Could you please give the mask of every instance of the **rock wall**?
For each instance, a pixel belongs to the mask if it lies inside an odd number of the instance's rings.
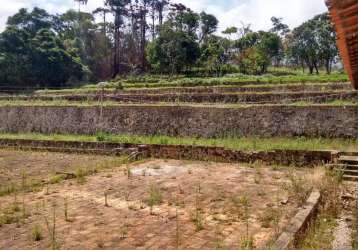
[[[140,95],[153,94],[168,94],[189,93],[191,94],[198,93],[243,93],[247,92],[251,93],[266,92],[281,92],[285,93],[290,92],[311,92],[334,91],[352,91],[352,86],[347,83],[332,83],[330,84],[301,84],[283,85],[279,84],[270,87],[263,85],[262,86],[258,85],[254,87],[236,86],[224,86],[202,87],[192,87],[160,88],[154,88],[132,89],[127,89],[124,91],[119,91],[118,93],[136,94]]]
[[[104,107],[101,113],[101,107],[24,107],[0,107],[0,132],[28,132],[47,133],[94,134],[100,131],[117,134],[158,135],[197,137],[211,138],[233,136],[257,136],[261,137],[284,136],[333,137],[357,138],[358,134],[358,107],[354,106],[342,107],[316,106],[304,107],[282,106],[255,106],[244,108],[225,108],[178,106],[130,106]]]
[[[65,141],[18,140],[6,139],[0,139],[0,148],[12,148],[24,150],[41,150],[54,152],[75,153],[97,154],[108,155],[125,155],[135,152],[139,157],[150,158],[159,158],[185,160],[212,161],[219,162],[228,162],[232,163],[243,162],[247,163],[262,162],[268,164],[275,164],[291,166],[314,166],[329,163],[333,163],[339,156],[341,152],[321,151],[285,150],[278,150],[254,152],[248,152],[232,150],[219,147],[185,146],[179,145],[147,145],[129,144],[105,142],[87,142]]]
[[[126,103],[154,103],[163,102],[176,103],[180,102],[199,103],[252,103],[265,104],[272,103],[276,104],[281,103],[291,103],[299,101],[309,101],[315,103],[324,103],[328,101],[339,100],[356,100],[358,97],[358,92],[350,92],[320,92],[276,93],[252,93],[230,94],[199,93],[163,94],[152,95],[126,94],[104,95],[102,100]],[[80,101],[99,101],[102,99],[101,95],[86,94],[84,95],[67,95],[59,96],[61,95],[47,96],[24,96],[20,97],[16,96],[10,97],[0,97],[0,100],[23,100],[30,101],[34,100],[51,101],[57,100]]]

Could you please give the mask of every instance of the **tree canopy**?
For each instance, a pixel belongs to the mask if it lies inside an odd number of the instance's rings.
[[[218,30],[219,20],[213,15],[205,12],[197,13],[181,3],[172,3],[168,0],[105,0],[105,7],[100,7],[91,13],[82,12],[80,7],[88,1],[76,0],[79,4],[79,10],[69,10],[62,14],[52,15],[45,10],[36,7],[31,10],[21,9],[14,15],[8,18],[6,29],[0,35],[0,82],[10,84],[38,86],[58,86],[69,85],[84,81],[94,81],[108,79],[127,74],[161,73],[172,74],[180,74],[185,73],[217,76],[232,72],[239,72],[245,74],[265,74],[270,66],[307,67],[310,73],[319,72],[319,68],[326,68],[327,74],[331,72],[333,64],[339,61],[338,51],[335,43],[336,35],[326,12],[291,30],[281,17],[271,17],[272,28],[266,31],[253,31],[250,24],[241,23],[241,25]],[[110,14],[115,18],[107,18]]]

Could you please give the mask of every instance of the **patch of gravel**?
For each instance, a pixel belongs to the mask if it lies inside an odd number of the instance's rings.
[[[333,233],[335,238],[332,244],[332,249],[335,250],[352,250],[352,234],[348,224],[348,222],[350,218],[346,216],[342,216],[341,218],[337,220],[338,225],[335,229]]]

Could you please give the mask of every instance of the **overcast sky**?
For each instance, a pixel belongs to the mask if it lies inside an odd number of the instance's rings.
[[[270,20],[271,16],[282,17],[285,23],[289,24],[291,28],[295,27],[304,21],[327,10],[323,0],[175,0],[175,2],[180,2],[184,4],[188,7],[198,12],[203,11],[213,14],[220,20],[219,28],[222,30],[230,26],[235,26],[240,27],[240,23],[243,22],[246,24],[251,23],[254,30],[265,29],[269,29],[271,24]],[[61,13],[70,8],[77,8],[77,4],[72,0],[0,0],[0,31],[3,31],[6,23],[7,17],[16,13],[19,8],[32,8],[36,6],[43,8],[52,13]],[[96,8],[103,5],[103,0],[89,0],[87,6],[82,9],[90,11]]]

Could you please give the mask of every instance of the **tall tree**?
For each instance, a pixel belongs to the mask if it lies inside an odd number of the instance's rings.
[[[120,30],[124,24],[124,18],[127,14],[127,10],[126,8],[129,3],[130,3],[130,0],[105,0],[105,5],[109,7],[113,13],[115,18],[114,25],[114,48],[113,69],[113,77],[117,76],[121,71],[120,66]]]
[[[204,13],[206,12],[201,12],[200,15],[200,21],[201,31],[199,43],[200,41],[200,43],[208,37],[209,35],[214,33],[217,29],[218,24],[219,22],[215,16],[210,14]]]
[[[335,40],[335,33],[327,14],[317,16],[312,19],[305,22],[301,25],[294,29],[288,40],[288,56],[293,60],[301,63],[303,68],[305,64],[308,67],[311,74],[315,71],[319,75],[319,67],[322,60],[328,73],[330,73],[332,63],[338,56],[338,51]]]
[[[168,0],[159,0],[157,1],[156,2],[156,9],[158,12],[159,27],[161,27],[163,25],[164,15],[164,11],[166,6],[169,5],[170,1]]]
[[[283,37],[287,35],[290,31],[289,26],[285,24],[282,22],[282,18],[274,17],[273,18],[272,16],[271,21],[273,25],[273,29],[272,27],[270,31],[271,32],[278,34]]]
[[[194,65],[198,58],[200,52],[198,43],[196,42],[194,38],[183,31],[177,30],[173,30],[168,24],[166,25],[164,24],[161,31],[159,36],[153,42],[149,44],[148,51],[148,59],[153,68],[157,71],[160,72],[173,74],[182,72],[183,69],[188,69]]]
[[[108,15],[111,11],[107,8],[100,7],[96,9],[92,12],[95,15],[100,14],[103,18],[103,33],[106,38],[107,34],[107,13]]]
[[[25,30],[31,34],[31,35],[35,35],[39,30],[44,29],[51,29],[53,26],[54,20],[54,16],[51,15],[44,10],[36,7],[30,12],[24,8],[20,9],[15,15],[9,17],[7,21],[7,25],[11,25]]]

